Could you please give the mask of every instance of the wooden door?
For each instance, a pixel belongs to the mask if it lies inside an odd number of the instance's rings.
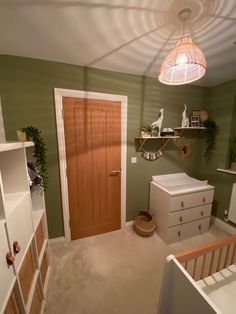
[[[66,152],[70,218],[71,240],[75,239],[107,232],[110,231],[120,229],[121,219],[121,157],[121,104],[120,102],[63,97],[64,123]]]

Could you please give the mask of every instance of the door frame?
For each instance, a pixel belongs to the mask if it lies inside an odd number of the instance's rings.
[[[126,220],[126,167],[127,145],[127,96],[93,92],[77,90],[71,90],[58,88],[54,88],[55,111],[56,115],[57,136],[59,157],[60,177],[61,184],[62,204],[63,212],[64,230],[65,240],[70,241],[71,239],[70,226],[69,222],[70,218],[69,208],[68,185],[66,172],[67,166],[66,159],[65,138],[64,129],[63,108],[62,97],[73,97],[77,98],[103,100],[112,101],[116,101],[121,102],[121,166],[122,170],[121,173],[121,229],[125,228]]]

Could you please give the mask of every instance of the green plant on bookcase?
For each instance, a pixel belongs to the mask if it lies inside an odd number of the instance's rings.
[[[208,120],[204,122],[204,127],[206,128],[205,141],[205,147],[204,156],[206,161],[208,161],[211,159],[214,149],[216,141],[216,139],[218,131],[218,127],[214,121],[210,119],[208,119]]]
[[[35,159],[36,166],[38,170],[39,174],[42,178],[42,185],[45,191],[46,189],[47,191],[48,183],[48,173],[46,163],[46,146],[43,138],[41,132],[37,128],[32,126],[27,126],[29,127],[24,127],[20,129],[21,131],[22,132],[26,134],[26,138],[33,141],[34,143],[34,152],[33,156]]]

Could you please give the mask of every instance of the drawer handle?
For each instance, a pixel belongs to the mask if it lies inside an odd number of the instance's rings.
[[[183,222],[183,219],[181,215],[179,218],[180,222]]]
[[[202,212],[201,210],[201,216],[205,215],[204,214],[203,210]]]
[[[13,243],[13,247],[14,253],[15,255],[19,253],[21,249],[20,245],[19,245],[18,241],[14,241]]]
[[[184,202],[182,201],[181,203],[181,207],[184,207]]]
[[[202,225],[199,225],[198,228],[200,230],[202,230]]]
[[[9,251],[6,255],[6,260],[8,265],[11,266],[12,266],[15,260],[15,258]]]
[[[206,198],[204,197],[203,196],[202,202],[205,203],[206,202]]]
[[[178,236],[181,236],[181,231],[178,231]]]

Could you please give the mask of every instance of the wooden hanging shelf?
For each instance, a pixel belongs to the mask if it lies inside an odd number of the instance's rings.
[[[186,131],[195,130],[197,134],[196,136],[198,137],[202,132],[206,130],[206,128],[204,127],[178,127],[174,128],[174,129],[177,135],[178,134],[180,136]]]
[[[154,137],[136,137],[135,139],[139,140],[139,144],[140,144],[138,148],[139,151],[142,151],[144,145],[147,140],[160,140],[161,142],[161,148],[160,146],[159,150],[163,150],[165,146],[166,146],[170,139],[178,139],[181,137],[179,136],[154,136],[156,137],[152,136]]]

